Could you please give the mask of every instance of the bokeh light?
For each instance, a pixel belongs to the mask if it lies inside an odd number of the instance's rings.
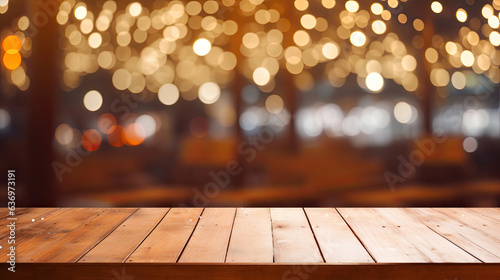
[[[124,134],[124,142],[128,145],[132,146],[136,146],[142,144],[144,141],[146,137],[146,132],[143,126],[137,123],[133,123],[128,125],[125,129]]]
[[[55,138],[58,143],[62,145],[68,145],[73,141],[74,137],[73,129],[67,124],[62,124],[58,125],[55,131]]]
[[[101,145],[102,139],[100,134],[97,130],[93,129],[89,129],[84,132],[81,137],[81,143],[83,148],[88,151],[93,152],[91,151],[96,151]]]
[[[356,1],[352,0],[350,0],[346,2],[345,5],[346,10],[348,10],[348,11],[353,13],[358,11],[359,9],[359,5]]]
[[[110,132],[111,128],[117,124],[116,118],[111,114],[107,113],[105,113],[100,116],[99,117],[97,121],[97,126],[99,131],[104,134],[108,134]]]
[[[18,51],[21,49],[22,43],[20,39],[15,35],[10,35],[6,37],[5,37],[2,43],[2,47],[5,52],[7,52],[11,50],[15,50]]]
[[[366,85],[370,91],[371,90],[373,92],[378,92],[383,88],[384,84],[384,80],[382,76],[378,73],[374,72],[370,73],[369,73],[366,78]]]
[[[465,88],[466,84],[466,76],[462,72],[458,71],[452,74],[451,80],[452,84],[457,90],[461,90]]]
[[[353,45],[359,47],[363,46],[366,42],[366,36],[360,31],[354,31],[350,36],[350,40]]]
[[[373,3],[371,6],[371,10],[374,15],[378,15],[382,14],[383,10],[384,10],[382,5],[379,3]]]
[[[85,94],[83,101],[85,108],[90,111],[96,111],[101,107],[103,103],[103,99],[101,94],[97,91],[95,90],[91,90]]]
[[[412,106],[409,104],[405,102],[398,102],[394,107],[394,116],[396,120],[400,123],[405,124],[410,123],[414,118],[415,120],[416,116],[413,116],[414,110],[412,110]]]
[[[14,70],[20,66],[22,61],[22,58],[19,52],[14,50],[10,50],[6,52],[5,52],[3,56],[3,64],[6,68],[10,70]]]
[[[211,48],[211,44],[208,40],[203,38],[203,39],[197,39],[193,45],[193,49],[196,54],[200,56],[204,56],[208,54],[210,52]]]
[[[142,5],[138,2],[134,2],[130,4],[128,8],[128,11],[131,16],[136,17],[140,15],[142,11]]]
[[[200,86],[199,90],[198,91],[198,96],[201,101],[206,104],[211,104],[215,103],[219,99],[221,92],[220,87],[215,83],[211,82],[207,82]]]
[[[457,20],[461,22],[465,22],[467,19],[467,12],[463,9],[461,8],[457,10],[456,15]]]
[[[270,75],[269,71],[266,68],[262,67],[258,67],[253,73],[253,79],[256,84],[260,86],[263,86],[270,82]]]
[[[460,58],[463,65],[467,67],[471,67],[474,63],[475,58],[472,52],[468,50],[466,50],[461,53]]]
[[[87,10],[86,6],[82,5],[80,5],[75,9],[74,14],[76,19],[80,20],[84,19],[87,15]]]
[[[490,116],[488,112],[484,109],[469,109],[464,112],[462,119],[462,131],[465,135],[472,136],[481,136],[486,128],[490,122]]]
[[[178,100],[180,96],[178,88],[173,84],[166,84],[161,86],[158,92],[158,98],[160,102],[166,105],[171,105],[175,104]]]
[[[436,1],[435,1],[431,3],[431,8],[434,13],[438,13],[437,14],[442,12],[443,8],[442,4],[440,2]]]
[[[284,108],[284,102],[282,98],[280,96],[276,95],[271,95],[266,99],[265,104],[265,106],[268,111],[269,112],[273,114],[277,114],[281,112]]]
[[[146,138],[148,138],[154,135],[157,130],[157,125],[156,121],[151,115],[145,114],[138,117],[135,122],[141,126],[144,130],[145,139]]]
[[[3,130],[9,127],[11,120],[11,119],[10,115],[8,111],[4,109],[0,109],[0,130]]]
[[[6,36],[2,42],[2,47],[5,52],[2,59],[3,65],[9,70],[15,70],[21,65],[22,61],[22,57],[19,51],[21,50],[22,44],[20,38],[15,35]]]
[[[490,41],[492,45],[496,46],[500,46],[500,33],[496,31],[492,31],[489,36],[489,41]]]
[[[384,22],[380,20],[377,20],[372,23],[372,28],[373,32],[380,35],[381,34],[385,33],[386,29],[387,29],[385,24]]]
[[[338,45],[334,43],[330,42],[327,43],[326,42],[322,48],[322,54],[328,59],[335,59],[340,53],[340,49]]]
[[[475,152],[477,150],[478,146],[478,142],[476,138],[472,137],[466,137],[463,142],[463,147],[466,152],[471,153]]]
[[[124,138],[124,131],[125,131],[123,127],[119,125],[113,125],[108,131],[107,135],[107,139],[109,144],[114,147],[120,147],[124,145],[125,145]]]

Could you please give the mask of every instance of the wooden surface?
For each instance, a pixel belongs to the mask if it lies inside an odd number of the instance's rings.
[[[270,209],[262,208],[239,208],[237,211],[234,223],[226,259],[226,262],[247,263],[273,263],[273,243],[270,213]]]
[[[58,266],[62,272],[71,267],[73,271],[82,271],[84,276],[94,273],[83,269],[102,262],[121,269],[126,264],[132,269],[158,264],[179,266],[171,271],[189,270],[189,266],[206,267],[213,265],[230,274],[236,266],[244,270],[253,265],[261,272],[266,270],[287,273],[283,268],[290,264],[290,276],[282,279],[295,279],[296,267],[304,269],[303,274],[340,269],[323,267],[341,265],[366,269],[372,266],[399,269],[404,265],[428,264],[435,268],[438,263],[443,264],[444,271],[452,272],[468,266],[475,271],[482,267],[493,272],[499,271],[500,257],[500,210],[495,208],[206,208],[31,208],[17,209],[16,258],[19,270],[25,267],[37,267],[44,271],[43,264],[67,264],[72,266]],[[0,262],[6,264],[8,251],[7,213],[1,211]],[[37,279],[33,273],[26,279]],[[466,271],[458,279],[466,279]]]

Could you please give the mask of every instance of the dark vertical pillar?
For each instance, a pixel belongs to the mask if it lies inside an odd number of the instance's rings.
[[[432,12],[430,9],[431,0],[425,0],[424,3],[419,3],[420,10],[419,13],[424,23],[424,27],[422,34],[424,41],[424,46],[421,51],[423,66],[420,70],[419,89],[420,93],[419,97],[421,98],[422,102],[423,124],[424,133],[428,135],[432,134],[432,109],[433,99],[435,95],[435,87],[431,84],[430,75],[433,66],[425,59],[425,50],[430,47],[432,47],[432,39],[434,35],[434,25],[432,17]]]
[[[31,79],[30,89],[27,93],[27,146],[28,154],[27,173],[23,176],[28,176],[27,185],[30,206],[51,206],[56,204],[55,177],[51,165],[54,159],[53,154],[53,143],[54,125],[58,86],[58,63],[57,59],[59,35],[54,7],[58,8],[56,0],[38,0],[36,1],[26,1],[26,4],[32,5],[33,12],[31,24],[35,26],[33,37],[33,53],[31,58],[28,62],[28,72]]]
[[[234,178],[234,184],[238,187],[242,187],[246,171],[246,167],[247,163],[242,154],[238,153],[238,146],[243,140],[243,132],[239,122],[240,117],[242,113],[243,106],[241,93],[245,83],[245,77],[243,76],[238,68],[241,67],[244,58],[241,53],[240,46],[242,41],[243,33],[242,29],[245,23],[244,17],[239,14],[239,9],[233,8],[227,12],[230,19],[238,23],[238,30],[230,39],[230,50],[237,58],[237,65],[234,71],[234,77],[231,86],[231,90],[233,94],[236,117],[235,127],[236,133],[235,137],[236,141],[235,151],[236,155],[236,159],[242,167],[242,172],[238,173]]]
[[[238,147],[243,140],[243,132],[241,127],[239,123],[239,119],[242,113],[242,106],[243,108],[241,92],[243,88],[244,80],[245,79],[237,69],[232,83],[231,89],[234,95],[234,103],[236,114],[236,119],[235,126],[236,134],[235,138],[236,140],[235,151],[236,155],[236,159],[242,168],[242,171],[237,174],[234,178],[234,183],[237,188],[241,188],[244,183],[244,179],[247,168],[247,162],[243,155],[238,151]],[[241,55],[238,55],[239,51],[235,52],[233,48],[233,53],[237,54],[238,63],[240,63]]]
[[[289,111],[291,116],[290,121],[288,125],[288,133],[289,137],[288,138],[287,145],[289,152],[294,153],[298,151],[299,144],[295,121],[296,121],[297,103],[297,89],[293,82],[293,75],[291,74],[286,70],[283,71],[287,71],[285,74],[286,75],[285,82],[285,94],[284,98],[285,102],[285,106]]]
[[[287,144],[288,152],[293,153],[297,153],[299,144],[295,123],[295,119],[297,108],[297,89],[293,81],[294,77],[287,69],[282,69],[284,76],[284,85],[285,93],[283,97],[284,98],[285,106],[289,111],[291,116],[290,122],[288,126],[288,133]],[[290,29],[284,34],[283,47],[285,49],[289,46],[294,45],[293,39],[294,31],[300,29],[300,26],[298,26],[299,21],[294,13],[294,6],[290,4],[284,2],[283,6],[285,10],[284,14],[286,18],[290,21]]]

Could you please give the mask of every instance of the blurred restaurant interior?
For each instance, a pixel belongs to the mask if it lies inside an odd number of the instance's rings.
[[[115,0],[0,0],[0,32],[2,63],[0,67],[0,163],[1,171],[16,170],[17,206],[395,206],[500,206],[500,200],[500,12],[500,0],[211,0],[207,1]],[[7,190],[0,194],[1,201],[7,201]]]

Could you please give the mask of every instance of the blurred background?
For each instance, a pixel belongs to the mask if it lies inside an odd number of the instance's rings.
[[[328,0],[228,0],[190,1],[36,0],[30,1],[0,0],[0,31],[2,65],[0,71],[0,167],[6,174],[8,169],[16,170],[16,206],[500,206],[500,63],[500,0],[405,0],[360,1]],[[7,190],[0,197],[6,202]]]

